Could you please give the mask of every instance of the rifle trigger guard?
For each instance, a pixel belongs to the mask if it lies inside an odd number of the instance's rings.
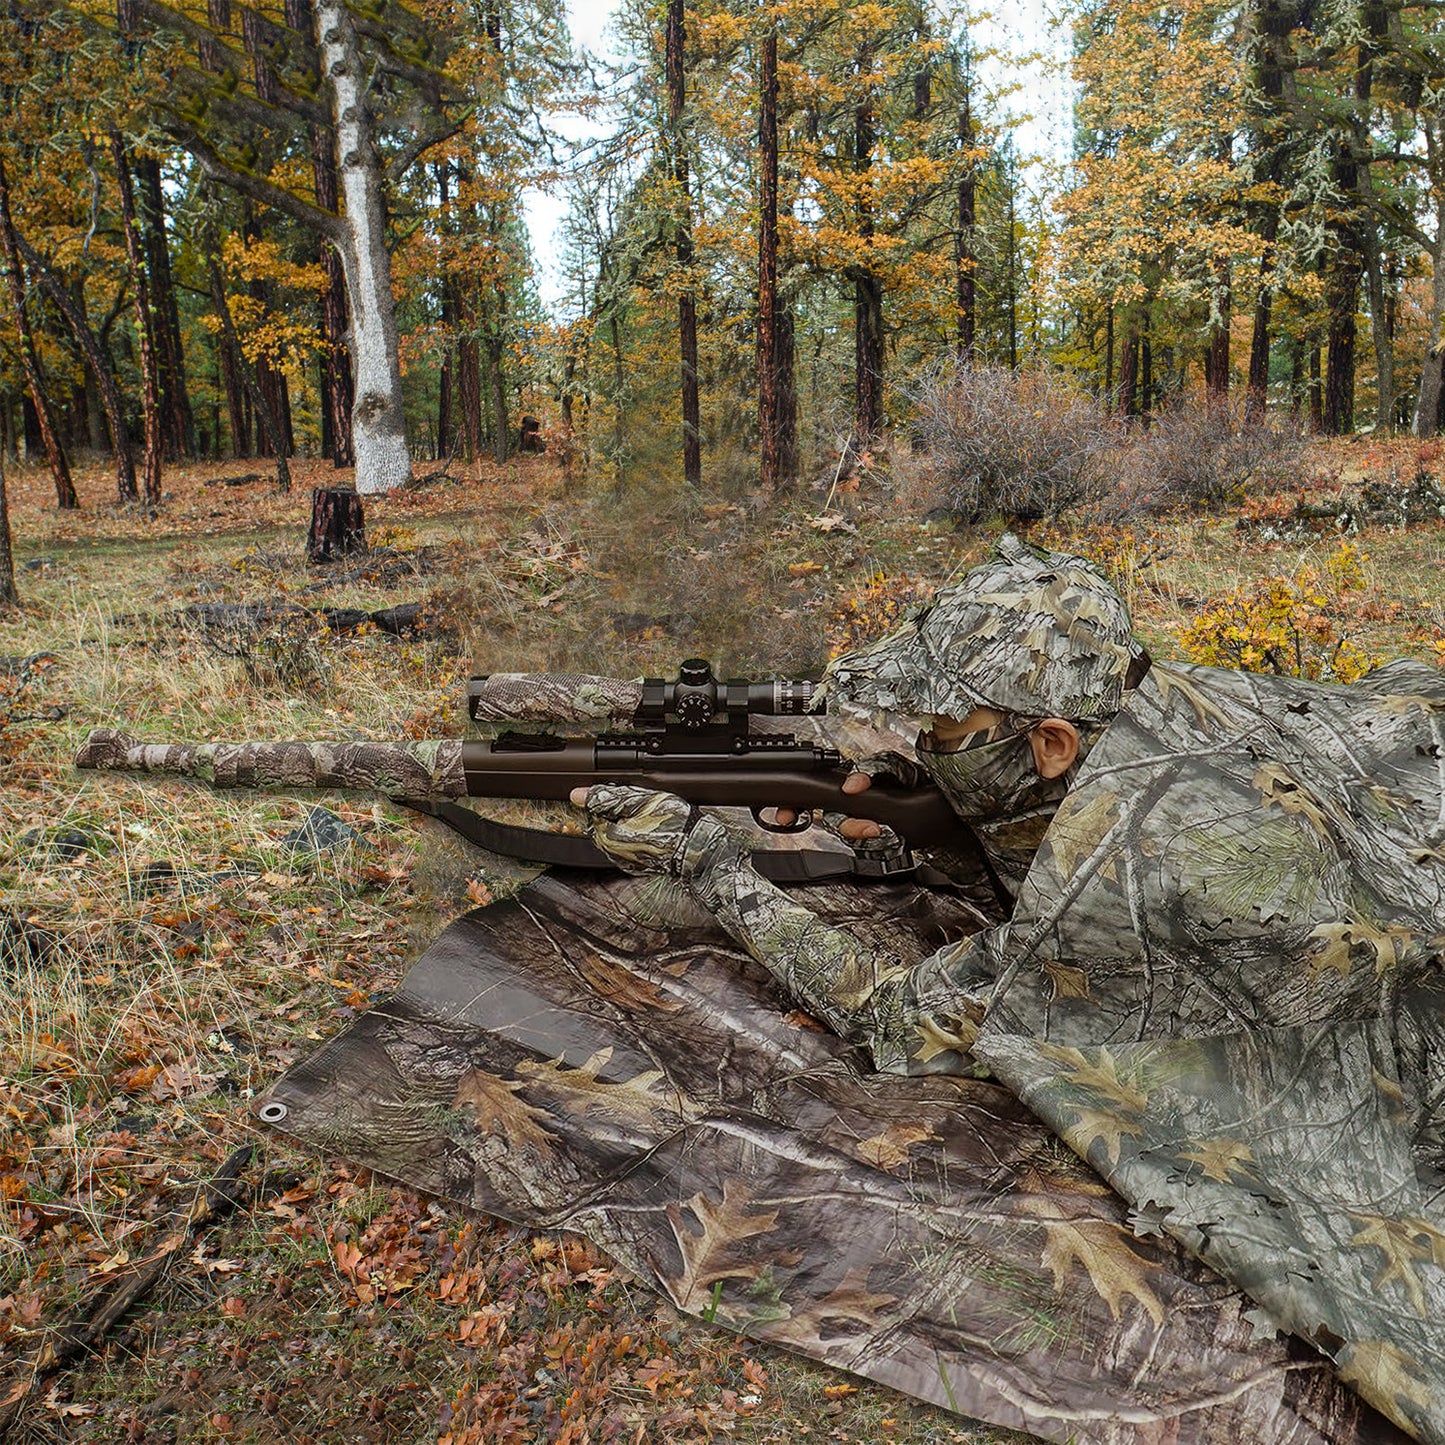
[[[750,811],[754,821],[764,831],[776,834],[794,834],[806,831],[814,825],[814,814],[812,810],[799,810],[793,824],[784,825],[776,821],[776,809],[768,808],[752,807]],[[770,821],[763,815],[769,812],[774,813],[774,819]]]

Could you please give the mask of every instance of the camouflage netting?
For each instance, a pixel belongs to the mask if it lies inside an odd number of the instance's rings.
[[[1125,1206],[1004,1089],[976,1079],[883,1077],[868,1070],[861,1051],[796,1021],[776,985],[664,882],[550,873],[510,902],[472,913],[450,927],[418,961],[398,993],[285,1077],[265,1102],[286,1106],[285,1130],[412,1185],[524,1224],[582,1231],[688,1311],[971,1416],[1080,1445],[1265,1441],[1282,1445],[1395,1445],[1404,1438],[1339,1382],[1315,1349],[1258,1324],[1251,1303],[1165,1236],[1137,1237]],[[833,885],[801,891],[809,907],[908,960],[980,922],[959,902],[902,885]]]

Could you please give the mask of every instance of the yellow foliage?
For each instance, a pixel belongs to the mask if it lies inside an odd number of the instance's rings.
[[[881,571],[871,575],[860,589],[843,594],[829,620],[830,657],[836,657],[880,636],[895,624],[906,608],[927,600],[932,594],[933,586],[920,578],[903,576],[891,578]]]
[[[386,546],[396,551],[415,551],[419,545],[417,534],[414,528],[404,525],[383,524],[370,532],[370,545],[374,547]]]
[[[1338,619],[1346,610],[1344,595],[1365,588],[1364,558],[1352,544],[1345,542],[1318,567],[1302,566],[1293,577],[1268,577],[1227,593],[1203,610],[1181,635],[1181,647],[1191,660],[1208,665],[1293,676],[1315,681],[1354,682],[1376,663],[1343,630]]]

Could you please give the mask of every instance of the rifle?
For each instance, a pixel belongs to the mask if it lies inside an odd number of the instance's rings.
[[[624,722],[624,729],[576,736],[510,729],[491,739],[364,742],[145,743],[116,730],[94,729],[76,757],[77,768],[193,777],[215,788],[334,789],[378,792],[447,824],[483,848],[532,861],[591,867],[615,867],[589,840],[494,822],[455,804],[463,796],[565,802],[574,788],[609,782],[671,792],[698,806],[746,807],[766,832],[803,833],[821,810],[839,810],[891,827],[905,850],[861,850],[845,870],[837,853],[762,850],[754,855],[769,876],[801,882],[839,874],[890,875],[915,870],[908,847],[958,846],[966,830],[938,789],[879,778],[860,796],[840,792],[849,771],[839,750],[800,739],[778,719],[817,719],[820,708],[813,680],[718,681],[705,659],[688,659],[674,681],[627,682],[581,674],[495,674],[471,679],[467,709],[473,721],[530,724]],[[786,827],[768,819],[767,809],[795,809],[798,821]]]

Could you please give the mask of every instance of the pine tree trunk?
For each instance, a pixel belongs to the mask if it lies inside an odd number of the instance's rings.
[[[238,460],[250,457],[252,453],[249,421],[240,369],[244,360],[230,332],[224,332],[217,339],[217,356],[227,403],[231,457]]]
[[[505,463],[509,454],[510,436],[503,361],[505,356],[508,298],[500,257],[505,234],[505,220],[499,203],[490,208],[488,218],[493,254],[500,259],[491,289],[491,303],[486,332],[486,355],[493,458],[500,465]]]
[[[382,170],[371,127],[364,66],[351,12],[341,0],[319,0],[315,8],[315,25],[323,72],[333,91],[340,190],[345,228],[339,249],[352,305],[350,339],[356,397],[352,418],[357,490],[363,493],[383,493],[408,482],[412,476],[403,401],[394,300],[391,281]]]
[[[152,157],[138,156],[136,163],[140,211],[144,222],[144,240],[160,383],[163,437],[170,458],[194,456],[198,451],[194,418],[186,382],[182,339],[166,229],[159,162]]]
[[[1146,430],[1151,424],[1155,402],[1152,337],[1146,320],[1145,329],[1140,339],[1139,348],[1140,363],[1139,369],[1140,414]]]
[[[1344,435],[1353,432],[1357,333],[1356,312],[1361,266],[1359,252],[1352,248],[1337,255],[1327,277],[1327,295],[1329,314],[1322,430],[1325,435]]]
[[[854,269],[855,385],[855,433],[860,443],[880,430],[883,412],[883,283],[865,260]],[[875,230],[868,187],[873,147],[876,140],[871,95],[857,105],[854,117],[854,163],[860,179],[858,232],[866,256]],[[864,73],[872,62],[867,46],[859,55],[858,70]]]
[[[161,427],[160,404],[155,342],[152,334],[149,289],[137,234],[134,199],[128,162],[120,132],[112,130],[111,149],[119,186],[122,226],[133,294],[137,331],[139,339],[144,427],[144,447],[142,496],[147,506],[154,507],[160,503],[164,445]]]
[[[42,379],[25,301],[24,279],[9,201],[8,178],[0,158],[0,247],[3,253],[13,316],[19,338],[22,364],[33,403],[37,426],[56,486],[58,509],[74,510],[79,504],[70,474],[69,465],[57,429],[53,410]]]
[[[1114,386],[1115,343],[1114,326],[1114,307],[1111,299],[1106,312],[1105,339],[1106,350],[1104,402],[1106,413],[1112,413],[1115,407]]]
[[[453,426],[452,417],[452,355],[448,353],[443,356],[439,377],[436,434],[436,458],[440,461],[450,458],[453,452],[452,439]]]
[[[27,243],[16,234],[17,248],[23,252],[31,271],[69,324],[88,365],[87,376],[96,388],[113,440],[118,496],[121,503],[135,501],[138,496],[133,454],[125,421],[123,405],[118,386],[85,314],[83,290],[77,286],[78,296],[69,292]]]
[[[8,503],[6,493],[6,481],[3,462],[0,462],[0,607],[19,607],[20,601],[14,570],[11,532],[8,514]]]
[[[1393,427],[1395,403],[1394,362],[1393,345],[1385,296],[1385,285],[1378,229],[1368,218],[1363,223],[1368,228],[1364,237],[1364,272],[1370,315],[1371,337],[1376,363],[1377,385],[1377,400],[1375,427],[1377,434],[1388,434]]]
[[[481,454],[483,447],[483,419],[482,414],[480,348],[476,333],[477,325],[474,284],[463,280],[457,291],[457,316],[459,332],[457,347],[456,391],[455,404],[460,414],[460,438],[466,462],[474,462]]]
[[[35,411],[36,427],[55,482],[55,504],[65,513],[80,505],[71,478],[71,468],[55,424],[55,416],[40,373],[40,361],[35,349],[35,336],[30,329],[30,316],[25,304],[25,274],[20,267],[20,253],[10,209],[10,182],[4,170],[4,160],[0,160],[0,246],[3,250],[12,311],[20,342],[20,359]]]
[[[797,398],[795,379],[795,322],[793,310],[781,299],[777,308],[775,326],[776,366],[778,402],[777,409],[779,439],[778,464],[780,477],[787,481],[798,475]]]
[[[219,262],[212,238],[207,259],[212,301],[222,329],[223,340],[232,357],[240,381],[253,398],[255,415],[268,444],[269,453],[276,461],[278,492],[289,493],[291,481],[287,458],[288,450],[281,432],[279,419],[273,414],[251,365],[246,359],[235,330]]]
[[[1278,222],[1278,208],[1270,207],[1264,237],[1264,249],[1260,265],[1260,277],[1253,317],[1246,403],[1246,422],[1257,422],[1263,418],[1267,407],[1273,290],[1271,275],[1274,263],[1274,245]]]
[[[1442,402],[1445,398],[1445,204],[1437,205],[1436,224],[1436,253],[1434,257],[1429,325],[1429,342],[1423,362],[1412,423],[1412,433],[1419,438],[1427,438],[1436,434]]]
[[[284,374],[262,356],[253,364],[257,390],[256,400],[272,423],[269,427],[263,425],[256,449],[257,456],[269,458],[277,456],[279,451],[288,457],[296,452],[290,421],[289,387]]]
[[[1137,330],[1131,324],[1124,338],[1120,366],[1119,399],[1118,408],[1121,415],[1129,420],[1138,416],[1138,375],[1139,341]]]
[[[975,359],[976,339],[976,176],[971,154],[975,145],[971,107],[971,73],[963,75],[963,94],[958,117],[958,137],[960,148],[964,154],[963,171],[958,188],[957,229],[955,241],[956,306],[957,330],[956,357],[960,365],[971,365]]]
[[[28,391],[21,395],[22,426],[24,445],[24,457],[27,464],[33,464],[45,450],[44,440],[40,422],[34,401]]]
[[[503,364],[504,346],[502,337],[495,333],[488,343],[488,366],[491,414],[494,427],[493,441],[493,457],[498,464],[506,463],[509,453],[509,425]]]
[[[1310,348],[1309,414],[1311,434],[1318,435],[1323,433],[1323,398],[1320,348],[1317,341],[1312,341]]]
[[[111,446],[107,426],[107,406],[98,380],[99,374],[94,364],[90,347],[80,333],[76,331],[76,340],[85,363],[83,368],[89,424],[89,444],[92,451],[102,453],[109,451],[115,456],[116,448]],[[61,287],[91,344],[95,344],[87,313],[83,280],[75,279],[68,290]],[[42,278],[42,285],[49,291],[49,287]]]
[[[627,447],[626,375],[620,329],[615,307],[610,318],[610,336],[613,361],[614,415],[614,432],[613,441],[616,489],[620,492],[625,484]]]
[[[1207,385],[1210,396],[1216,400],[1227,400],[1230,384],[1230,330],[1232,311],[1232,294],[1229,264],[1227,258],[1217,258],[1214,264],[1214,282],[1212,304],[1213,319],[1211,324],[1207,373]]]
[[[777,106],[777,31],[771,28],[763,41],[759,86],[759,121],[760,217],[758,251],[757,353],[759,400],[760,482],[764,489],[775,490],[781,481],[777,325],[778,314],[777,273],[778,234],[777,223],[778,157]]]
[[[435,457],[439,461],[450,458],[453,452],[453,408],[452,403],[456,313],[456,281],[448,269],[441,278],[440,319],[444,346],[439,374]],[[445,230],[451,227],[450,207],[449,164],[444,161],[435,165],[435,175],[438,188],[440,223]]]
[[[685,0],[668,0],[665,39],[665,66],[668,101],[669,142],[672,153],[672,178],[676,191],[675,256],[684,284],[678,300],[684,475],[687,486],[696,487],[701,485],[700,431],[700,404],[698,390],[698,359],[695,297],[690,282],[693,260],[689,164],[683,123],[685,100]]]

